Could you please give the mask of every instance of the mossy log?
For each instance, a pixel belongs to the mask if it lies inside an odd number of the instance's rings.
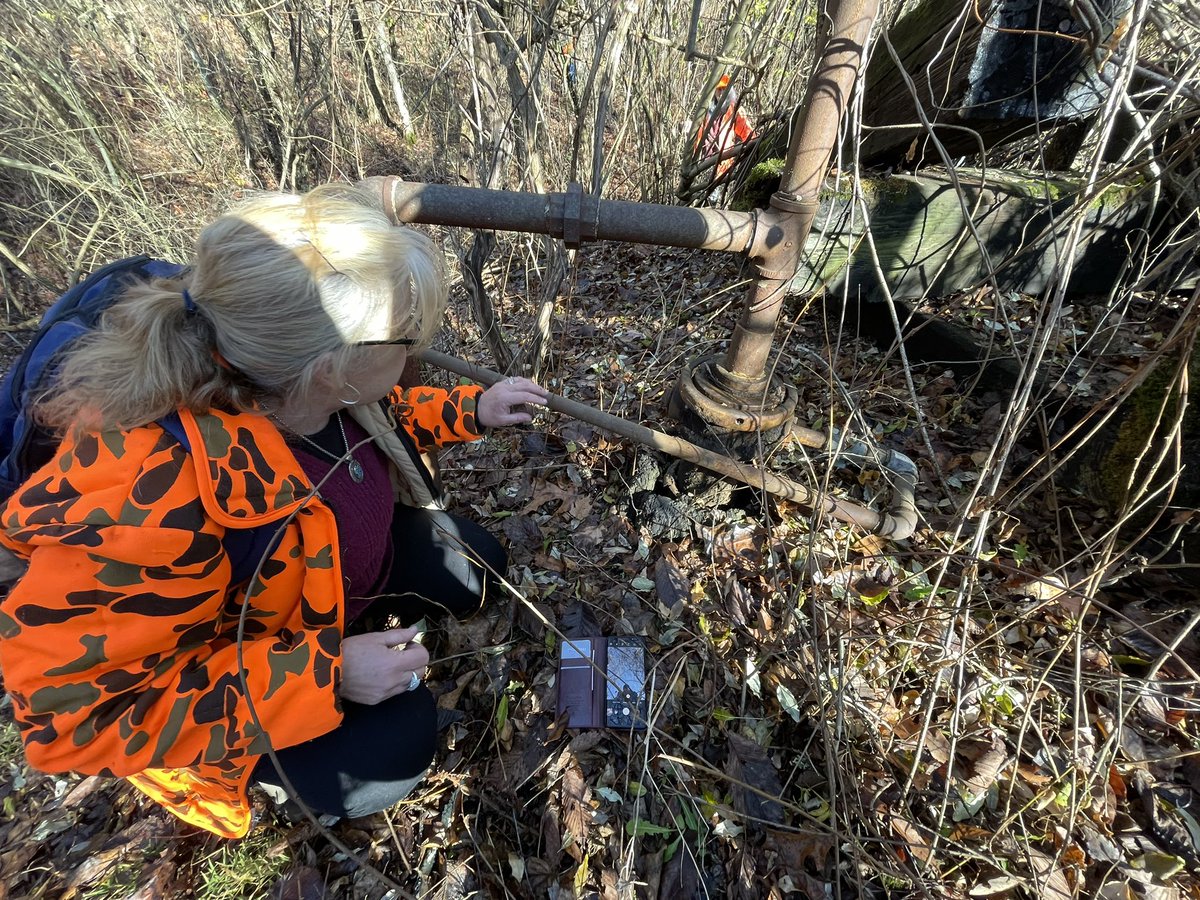
[[[1171,495],[1162,494],[1133,515],[1125,533],[1134,534],[1157,516],[1157,524],[1149,544],[1140,549],[1150,556],[1162,551],[1164,542],[1171,542],[1166,562],[1190,564],[1189,581],[1200,583],[1200,432],[1200,411],[1193,396],[1182,411],[1178,375],[1180,356],[1167,356],[1158,362],[1145,380],[1131,393],[1101,429],[1073,452],[1064,471],[1064,481],[1116,514],[1126,506],[1132,492],[1160,488],[1177,473],[1179,461],[1183,464]],[[1200,376],[1200,342],[1193,347],[1187,366],[1189,384],[1196,385]],[[1178,421],[1181,451],[1178,458],[1171,446],[1162,465],[1155,467]]]
[[[1113,186],[1091,199],[1081,201],[1079,179],[960,169],[955,183],[946,173],[930,169],[919,176],[898,175],[860,180],[866,212],[855,202],[848,184],[832,185],[825,192],[806,247],[806,257],[791,287],[794,293],[811,293],[820,288],[870,302],[884,299],[887,294],[902,300],[937,297],[986,282],[991,268],[1000,288],[1034,294],[1044,291],[1058,276],[1065,236],[1077,216],[1083,217],[1082,241],[1069,274],[1069,289],[1078,293],[1107,293],[1129,261],[1135,233],[1149,226],[1149,206],[1136,185]],[[1170,288],[1184,287],[1188,277],[1177,274]],[[868,218],[874,252],[867,240]]]
[[[1180,358],[1168,356],[1158,363],[1146,379],[1132,392],[1109,422],[1075,455],[1069,468],[1073,481],[1085,494],[1115,510],[1122,505],[1131,486],[1139,488],[1150,478],[1150,465],[1158,456],[1157,450],[1180,415],[1180,395],[1174,384]],[[1200,507],[1200,465],[1185,465],[1176,487],[1176,501],[1188,507]],[[1200,446],[1200,414],[1193,399],[1183,412],[1180,433],[1185,443],[1193,447]],[[1200,345],[1196,345],[1188,362],[1189,383],[1196,384],[1200,376]],[[1184,455],[1188,462],[1195,462],[1195,455]],[[1165,475],[1159,474],[1156,481],[1163,482]],[[1169,471],[1174,467],[1168,464],[1162,468]]]
[[[1095,62],[1100,59],[1108,76],[1114,68],[1113,53],[1095,49],[1114,46],[1124,29],[1132,0],[1095,0],[1087,5],[1097,16],[1090,22],[1070,0],[995,0],[964,4],[961,0],[924,0],[886,33],[903,70],[914,83],[916,101],[884,41],[876,47],[865,73],[863,123],[873,127],[860,150],[863,164],[907,162],[914,166],[940,159],[929,147],[916,107],[917,101],[951,156],[971,154],[1033,132],[1034,122],[1043,128],[1088,115],[1101,106],[1108,91]]]
[[[1153,243],[1153,223],[1147,194],[1136,185],[1112,186],[1090,199],[1081,199],[1079,180],[963,169],[957,172],[957,185],[946,173],[934,171],[861,180],[862,203],[856,202],[845,180],[826,189],[806,247],[806,256],[792,284],[790,293],[808,295],[822,290],[830,298],[847,300],[844,312],[860,332],[888,346],[897,338],[890,311],[882,301],[890,295],[896,302],[908,359],[943,364],[965,379],[980,378],[980,389],[1008,390],[1016,379],[1017,363],[976,345],[969,333],[938,318],[913,312],[906,301],[933,299],[994,281],[999,290],[1038,295],[1065,276],[1069,292],[1107,295],[1149,235]],[[1166,273],[1155,286],[1161,290],[1181,290],[1197,284],[1196,268],[1192,264]],[[1068,230],[1082,216],[1081,239],[1069,271],[1062,256]]]

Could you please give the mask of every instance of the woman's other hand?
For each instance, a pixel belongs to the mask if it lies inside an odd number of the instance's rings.
[[[417,634],[417,628],[398,628],[379,632],[375,632],[344,638],[342,646],[343,663],[340,695],[343,700],[366,705],[373,705],[411,688],[413,673],[422,678],[429,661],[428,651],[420,644],[413,641]]]
[[[545,405],[550,393],[530,379],[522,377],[508,377],[485,390],[478,398],[476,410],[476,420],[481,427],[490,428],[528,423],[533,417],[531,412],[523,407],[527,404]]]

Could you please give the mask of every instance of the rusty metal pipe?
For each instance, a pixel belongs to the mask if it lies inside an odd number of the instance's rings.
[[[912,532],[903,533],[891,515],[884,515],[863,506],[816,492],[792,480],[713,452],[687,441],[555,395],[550,395],[546,404],[550,409],[596,426],[753,487],[828,514],[841,521],[855,525],[869,531],[878,531],[894,539],[906,537]],[[506,377],[500,373],[433,350],[426,350],[419,355],[422,360],[458,375],[488,385],[494,384]]]
[[[830,31],[806,91],[805,99],[789,143],[788,156],[778,192],[771,199],[771,210],[764,214],[750,252],[760,268],[759,283],[750,287],[742,316],[738,324],[725,361],[725,368],[754,383],[761,381],[788,283],[795,274],[819,204],[819,193],[828,170],[839,127],[862,63],[862,50],[878,9],[878,0],[830,0],[827,9]]]
[[[716,209],[690,208],[611,200],[599,200],[572,183],[566,192],[542,194],[405,182],[395,176],[367,179],[364,185],[380,191],[385,210],[394,222],[502,230],[546,234],[563,239],[570,246],[579,246],[582,242],[603,239],[741,253],[747,251],[755,235],[758,213]]]
[[[829,32],[807,89],[801,117],[792,136],[779,191],[784,195],[808,201],[816,200],[823,184],[837,138],[840,124],[847,108],[862,62],[863,48],[878,11],[878,0],[829,0],[827,11]]]
[[[757,266],[758,276],[747,290],[745,302],[722,363],[695,367],[686,377],[693,381],[685,392],[690,407],[702,420],[719,427],[732,419],[731,410],[754,407],[763,419],[772,420],[786,413],[787,396],[768,374],[769,358],[778,319],[790,283],[798,266],[819,205],[819,195],[838,136],[838,128],[858,75],[863,46],[878,9],[878,0],[828,0],[829,29],[794,128],[780,188],[771,198],[770,209],[760,213],[748,254]],[[778,416],[766,411],[775,405]]]

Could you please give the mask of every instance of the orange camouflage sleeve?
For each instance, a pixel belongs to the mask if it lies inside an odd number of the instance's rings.
[[[185,450],[164,446],[151,451],[129,492],[129,472],[114,464],[112,443],[85,438],[74,450],[89,463],[81,470],[58,458],[28,481],[3,510],[7,543],[29,553],[29,570],[0,604],[0,663],[30,764],[42,770],[127,775],[149,769],[231,761],[264,752],[240,682],[236,635],[238,597],[229,597],[230,570],[219,526],[205,519],[193,478],[182,477]],[[281,600],[273,616],[271,599],[302,591],[303,567],[287,563],[311,555],[290,528],[264,568],[253,603],[256,611],[246,622],[242,655],[250,698],[275,747],[294,745],[334,729],[342,717],[335,690],[340,662],[340,623],[335,611],[306,623],[291,618]],[[105,499],[126,498],[106,508]]]
[[[395,389],[391,397],[391,409],[398,422],[412,438],[421,452],[450,444],[480,439],[486,432],[476,421],[476,404],[484,388],[478,385],[465,385],[448,390],[424,386]]]

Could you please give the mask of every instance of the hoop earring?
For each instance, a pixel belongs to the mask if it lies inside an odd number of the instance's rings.
[[[348,382],[343,387],[343,392],[348,388],[354,392],[354,397],[348,400],[339,395],[338,399],[340,403],[346,406],[353,406],[357,404],[361,398],[361,392],[352,384]]]

